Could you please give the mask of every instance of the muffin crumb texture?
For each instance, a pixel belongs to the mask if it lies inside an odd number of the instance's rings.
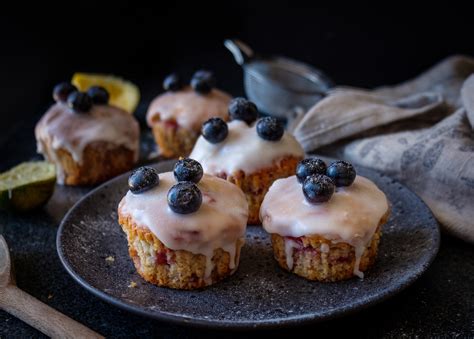
[[[185,250],[172,250],[165,246],[151,231],[140,227],[132,221],[130,217],[119,215],[119,222],[127,236],[129,247],[129,253],[138,272],[145,280],[156,285],[177,289],[189,290],[202,288],[215,283],[231,275],[236,271],[239,262],[240,250],[244,242],[242,238],[236,241],[236,248],[235,265],[230,265],[230,255],[221,248],[214,250],[214,256],[209,260],[205,255],[199,254],[194,254]]]
[[[61,184],[72,185],[93,185],[107,180],[130,170],[135,162],[135,153],[131,150],[123,146],[117,146],[102,142],[95,142],[88,145],[84,150],[82,161],[79,163],[74,160],[70,152],[64,149],[50,150],[50,152],[55,152],[53,159],[57,160],[58,180]]]
[[[388,218],[390,212],[388,212],[381,220],[368,246],[366,246],[360,258],[360,262],[357,262],[356,250],[354,246],[343,242],[335,243],[321,236],[316,235],[312,236],[304,236],[296,238],[290,237],[284,237],[277,234],[271,234],[271,240],[275,258],[280,266],[286,270],[296,274],[307,279],[324,282],[332,282],[349,279],[356,275],[362,278],[364,272],[368,270],[375,262],[382,232],[381,228]]]
[[[261,204],[268,190],[274,181],[280,178],[288,177],[294,173],[297,165],[300,160],[300,157],[288,156],[274,162],[272,166],[263,169],[250,174],[247,174],[241,170],[229,175],[222,173],[216,175],[238,186],[245,194],[248,202],[249,212],[248,224],[260,224],[259,213]]]
[[[171,119],[170,121],[158,121],[152,126],[152,130],[155,140],[158,145],[160,155],[167,158],[171,158],[181,156],[185,157],[189,155],[199,135],[197,132],[179,126]]]

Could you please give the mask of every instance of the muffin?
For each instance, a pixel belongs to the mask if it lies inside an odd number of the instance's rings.
[[[104,181],[117,175],[130,170],[138,160],[139,144],[139,125],[132,115],[116,107],[108,105],[108,94],[106,90],[100,87],[91,87],[87,93],[77,91],[75,87],[68,83],[62,83],[55,87],[53,95],[56,102],[39,121],[35,129],[35,134],[37,142],[37,150],[50,162],[55,164],[58,184],[75,185],[93,185]]]
[[[190,86],[184,86],[176,74],[169,75],[164,82],[165,93],[154,99],[148,109],[147,116],[147,122],[152,131],[161,155],[168,158],[174,158],[188,156],[200,134],[201,125],[208,119],[215,116],[227,120],[227,107],[231,99],[230,95],[213,87],[215,82],[211,73],[206,71],[198,71],[194,75]]]
[[[318,173],[314,171],[307,176],[301,174],[306,170],[298,171],[298,175],[275,181],[266,195],[261,207],[260,216],[264,229],[270,234],[275,258],[283,269],[310,280],[329,282],[344,280],[356,276],[363,278],[364,272],[372,266],[376,258],[383,225],[387,222],[389,215],[389,205],[385,194],[369,179],[355,174],[354,168],[346,162],[338,161]],[[298,166],[298,168],[308,166],[307,164]]]
[[[248,116],[232,114],[232,121],[228,124],[217,118],[212,118],[203,125],[203,134],[198,140],[190,156],[201,163],[205,172],[222,178],[238,186],[245,193],[249,207],[249,224],[258,224],[260,205],[268,189],[275,180],[293,175],[298,162],[304,157],[304,151],[294,137],[289,133],[284,131],[283,126],[274,118],[268,117],[260,119],[256,124]],[[235,112],[231,105],[229,112]]]
[[[130,190],[121,201],[118,208],[119,222],[128,239],[129,253],[138,273],[148,282],[165,287],[190,290],[206,287],[232,275],[238,268],[241,248],[244,242],[248,209],[244,194],[235,186],[222,179],[205,174],[195,181],[185,181],[181,172],[177,171],[165,173],[158,175],[153,168],[145,167],[134,171],[129,180]]]

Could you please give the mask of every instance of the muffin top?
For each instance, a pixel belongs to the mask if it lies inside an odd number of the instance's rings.
[[[71,153],[72,157],[76,162],[81,163],[83,151],[86,146],[94,142],[104,142],[110,145],[115,145],[122,146],[135,152],[135,159],[138,160],[139,138],[139,127],[138,123],[132,115],[116,107],[108,105],[93,105],[88,112],[80,113],[76,112],[67,106],[64,102],[56,102],[46,113],[40,120],[36,126],[35,130],[38,152],[44,154],[50,161],[55,162],[54,155],[47,150],[54,149],[64,149]]]
[[[190,157],[200,162],[203,167],[204,172],[216,175],[224,173],[231,174],[241,170],[248,174],[266,168],[271,167],[275,161],[287,156],[304,157],[304,152],[301,146],[291,134],[285,131],[281,139],[274,141],[265,140],[258,135],[256,128],[257,124],[249,125],[245,122],[241,120],[232,120],[228,125],[228,135],[224,140],[218,143],[211,143],[202,136],[198,138]]]
[[[197,211],[187,214],[180,214],[173,211],[168,204],[168,193],[171,187],[177,183],[172,172],[159,174],[159,184],[144,192],[137,194],[128,191],[119,204],[119,214],[130,217],[137,226],[150,230],[164,245],[173,250],[186,250],[195,254],[203,254],[211,261],[215,249],[221,248],[231,255],[230,268],[234,266],[236,251],[236,241],[244,237],[245,233],[248,215],[248,207],[244,193],[236,186],[222,179],[210,175],[204,174],[202,178],[197,185],[202,195],[202,203]]]
[[[220,117],[227,120],[228,105],[232,97],[224,92],[214,88],[208,94],[202,94],[198,93],[189,86],[187,86],[182,89],[177,91],[168,91],[155,98],[150,105],[147,114],[147,121],[150,128],[157,122],[162,121],[166,121],[175,123],[181,127],[198,132],[203,122],[212,117]]]
[[[264,199],[260,212],[260,217],[264,228],[270,233],[274,233],[284,236],[296,237],[318,235],[337,242],[346,242],[350,244],[361,239],[365,239],[364,244],[371,238],[381,219],[388,210],[388,202],[384,193],[370,180],[362,176],[357,175],[352,185],[345,187],[338,187],[329,201],[319,204],[312,204],[305,198],[300,184],[295,176],[277,180],[273,183]]]

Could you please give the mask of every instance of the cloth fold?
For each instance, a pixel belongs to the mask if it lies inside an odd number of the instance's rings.
[[[474,243],[474,74],[474,59],[462,56],[455,56],[446,59],[418,77],[394,87],[383,87],[373,90],[338,88],[308,111],[294,128],[294,133],[307,152],[314,151],[346,159],[354,163],[381,171],[398,179],[418,194],[423,199],[446,230],[467,241]]]

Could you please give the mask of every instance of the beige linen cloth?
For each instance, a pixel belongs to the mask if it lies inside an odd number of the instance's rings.
[[[290,127],[307,152],[315,152],[333,156],[386,173],[398,179],[418,194],[431,209],[446,231],[474,244],[474,59],[463,56],[451,56],[416,78],[396,86],[369,90],[338,87],[300,118],[294,121]]]

